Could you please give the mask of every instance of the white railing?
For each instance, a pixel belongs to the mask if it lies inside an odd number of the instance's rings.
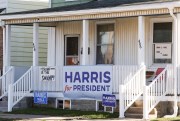
[[[144,112],[143,115],[144,119],[148,119],[148,115],[151,110],[158,104],[162,97],[166,95],[167,91],[167,68],[165,68],[152,82],[149,86],[144,86],[144,92],[143,96],[144,94],[143,105],[144,103],[143,108]]]
[[[119,88],[120,92],[119,94],[120,106],[120,117],[123,118],[124,116],[124,112],[139,98],[143,92],[143,87],[145,84],[145,66],[142,66],[135,74],[126,84],[122,85],[121,84]]]
[[[23,98],[32,90],[32,86],[33,74],[33,67],[31,67],[26,73],[13,84],[11,84],[9,85],[8,94],[8,110],[9,112],[12,111],[12,107],[15,105]]]
[[[0,77],[0,99],[7,95],[8,91],[8,87],[10,83],[11,85],[14,81],[14,67],[10,67],[7,72]]]
[[[113,86],[113,90],[112,90],[114,94],[118,94],[119,92],[119,85],[127,83],[137,71],[139,67],[140,66],[134,65],[114,65],[113,68],[113,80],[112,84]]]

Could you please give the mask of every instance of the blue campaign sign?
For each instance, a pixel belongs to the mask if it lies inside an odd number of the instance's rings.
[[[116,107],[116,96],[114,95],[107,94],[103,94],[102,99],[102,105],[108,107]]]
[[[47,104],[48,102],[47,92],[40,92],[36,91],[35,93],[34,91],[34,103],[37,104]]]

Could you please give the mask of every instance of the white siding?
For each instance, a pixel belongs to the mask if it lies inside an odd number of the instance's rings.
[[[0,0],[0,10],[2,8],[6,8],[6,4],[7,6],[6,1],[7,0]]]
[[[33,32],[32,34],[33,30],[32,27],[27,26],[21,27],[23,26],[12,26],[11,45],[11,65],[16,66],[31,66],[32,64],[32,58]],[[15,12],[31,10],[46,8],[48,8],[48,4],[49,0],[8,0],[7,5],[7,11],[8,13]],[[47,50],[48,34],[48,30],[49,29],[40,27],[39,36],[39,64],[42,65],[46,65],[47,63]]]
[[[115,64],[118,65],[136,65],[138,60],[137,54],[138,50],[138,19],[136,18],[121,18],[116,20],[116,25],[115,32],[116,30],[115,37]]]
[[[137,57],[138,37],[138,19],[136,18],[123,18],[119,19],[116,19],[115,28],[115,43],[114,47],[115,53],[115,65],[136,65],[137,63],[138,58]],[[64,36],[67,35],[80,35],[80,43],[82,43],[82,23],[81,21],[78,21],[74,22],[67,22],[61,23],[57,26],[56,30],[56,43],[59,43],[57,44],[56,45],[56,65],[62,66],[63,64],[64,66]],[[96,26],[96,22],[97,21],[93,20],[91,22],[90,20],[89,36],[90,54],[89,59],[90,57],[90,61],[89,65],[95,65],[96,51],[95,53],[96,47],[96,29],[95,31]],[[82,44],[80,44],[80,49],[82,46]]]

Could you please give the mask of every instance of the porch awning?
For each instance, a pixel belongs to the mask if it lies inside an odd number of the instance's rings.
[[[180,12],[180,2],[177,0],[165,0],[167,1],[161,0],[95,0],[90,2],[77,5],[75,5],[60,7],[50,8],[37,10],[20,12],[3,14],[0,16],[0,20],[5,21],[5,24],[17,24],[24,23],[43,22],[64,21],[78,20],[89,19],[111,18],[120,17],[134,16],[145,15],[167,14],[169,13],[168,6],[173,6],[175,7],[174,12]]]

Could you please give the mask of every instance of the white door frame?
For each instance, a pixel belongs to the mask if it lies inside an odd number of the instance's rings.
[[[68,56],[66,56],[67,42],[67,38],[70,37],[77,37],[78,39],[78,60],[80,65],[80,35],[74,34],[70,35],[65,35],[65,41],[64,39],[65,43],[64,56],[64,65],[67,66],[66,63],[66,57]],[[75,56],[71,56],[69,57],[73,57]]]

